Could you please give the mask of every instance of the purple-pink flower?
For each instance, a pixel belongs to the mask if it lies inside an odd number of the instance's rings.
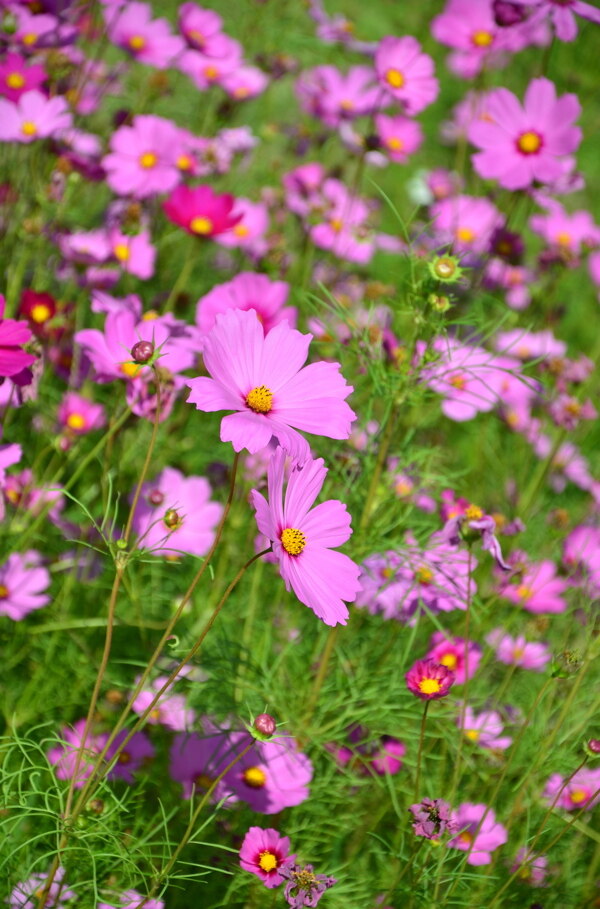
[[[522,634],[514,637],[504,632],[503,628],[496,628],[486,636],[487,643],[494,647],[497,660],[507,665],[513,665],[535,671],[543,671],[551,659],[551,652],[546,644],[539,642],[528,642]]]
[[[496,820],[494,811],[484,804],[462,803],[452,815],[452,819],[460,833],[449,842],[448,846],[468,853],[467,864],[475,866],[491,864],[491,853],[500,846],[507,842],[508,833],[505,827]]]
[[[451,834],[456,832],[456,823],[452,818],[450,805],[442,799],[434,799],[424,798],[421,802],[410,806],[409,810],[413,816],[412,824],[415,835],[424,837],[433,840],[437,840],[445,833]]]
[[[504,750],[512,744],[512,737],[500,735],[504,728],[500,714],[495,711],[486,711],[476,714],[468,704],[458,717],[457,724],[469,740],[483,748],[494,750]]]
[[[252,809],[264,814],[275,814],[287,807],[298,805],[309,797],[309,787],[313,774],[312,764],[308,757],[300,751],[294,739],[288,736],[282,736],[266,742],[256,741],[255,746],[230,769],[223,780],[224,786],[240,799],[248,803]],[[247,737],[243,737],[238,748],[247,741]]]
[[[507,88],[499,88],[489,93],[486,103],[487,118],[471,123],[468,134],[470,141],[482,150],[472,156],[473,165],[478,174],[487,179],[494,179],[507,189],[524,189],[536,182],[550,184],[562,175],[564,158],[577,150],[581,139],[581,130],[573,125],[582,110],[575,94],[566,94],[557,99],[555,85],[545,77],[532,80],[527,89],[523,106]]]
[[[62,96],[48,98],[38,90],[30,90],[21,95],[15,102],[0,97],[0,142],[19,142],[27,144],[39,139],[47,138],[71,127],[72,119],[67,103]]]
[[[423,659],[415,662],[405,675],[406,684],[409,691],[421,699],[426,701],[443,698],[447,695],[455,680],[454,672],[446,666],[432,659]]]
[[[430,648],[426,654],[426,658],[435,660],[455,673],[454,684],[462,684],[473,676],[480,662],[482,653],[481,647],[473,642],[467,642],[464,638],[447,635],[440,631],[435,631],[431,637]]]
[[[50,584],[50,575],[47,569],[43,566],[41,554],[35,550],[29,550],[23,553],[11,553],[4,564],[0,566],[0,615],[4,615],[15,621],[19,621],[25,618],[30,612],[42,608],[50,602],[50,597],[46,592]]]
[[[177,161],[184,155],[186,145],[182,131],[169,120],[152,115],[139,115],[134,117],[131,125],[122,126],[114,132],[110,140],[111,152],[102,158],[102,165],[107,173],[107,182],[111,189],[120,195],[131,195],[139,199],[170,191],[177,186],[181,178],[181,171]]]
[[[208,334],[214,327],[217,316],[231,309],[254,310],[266,334],[276,325],[287,319],[291,328],[295,327],[297,312],[295,308],[285,306],[289,292],[289,283],[282,281],[273,281],[266,275],[253,272],[241,272],[229,281],[216,285],[206,294],[198,300],[196,311],[196,323],[203,336]]]
[[[600,768],[593,768],[583,767],[569,778],[564,778],[558,773],[551,775],[544,790],[543,797],[550,804],[554,804],[568,811],[575,811],[584,808],[590,811],[600,800]]]
[[[199,377],[187,381],[191,391],[188,401],[203,411],[231,410],[236,412],[222,419],[220,436],[222,441],[230,441],[237,452],[244,448],[255,454],[275,437],[292,457],[303,461],[309,456],[310,450],[307,442],[296,429],[339,439],[348,438],[355,415],[344,399],[353,391],[339,372],[340,364],[321,361],[304,367],[312,334],[304,335],[284,323],[277,324],[266,336],[254,311],[233,310],[216,316],[215,326],[205,339],[203,352],[205,365],[210,377]]]
[[[557,567],[551,560],[544,560],[538,563],[531,563],[518,579],[518,583],[510,583],[503,587],[499,593],[502,597],[532,613],[539,614],[551,614],[564,612],[567,608],[567,604],[564,595],[569,588],[568,581],[557,576]]]
[[[10,909],[32,909],[39,902],[39,895],[46,883],[48,875],[44,873],[36,873],[26,880],[19,883],[13,888],[7,901]],[[55,909],[77,899],[77,894],[72,890],[64,885],[65,868],[59,866],[49,889],[45,905],[49,909]]]
[[[313,504],[321,489],[327,473],[323,460],[306,460],[302,466],[294,465],[291,469],[284,498],[285,451],[279,447],[272,457],[268,469],[268,501],[255,489],[251,493],[259,531],[271,541],[287,590],[292,589],[300,601],[310,607],[327,625],[346,624],[349,613],[344,602],[353,602],[361,586],[358,580],[360,569],[349,557],[335,549],[347,541],[351,535],[350,518],[345,505],[336,500],[329,500],[312,508]]]
[[[290,842],[288,837],[283,837],[273,828],[262,828],[254,826],[247,831],[240,849],[240,866],[245,870],[256,875],[270,889],[278,886],[284,879],[280,873],[281,867],[293,860],[295,856],[290,856]]]
[[[375,56],[375,69],[380,83],[391,96],[401,103],[405,112],[412,115],[420,112],[437,98],[439,91],[439,84],[434,74],[434,62],[430,56],[422,52],[421,46],[418,40],[411,36],[399,37],[387,36],[380,41]]]
[[[184,49],[185,45],[181,38],[172,34],[168,22],[164,19],[152,19],[152,6],[142,2],[127,2],[121,9],[115,18],[113,11],[106,11],[107,29],[110,40],[128,52],[138,61],[162,69],[167,68]]]

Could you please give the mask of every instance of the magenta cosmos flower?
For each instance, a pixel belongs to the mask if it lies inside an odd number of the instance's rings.
[[[36,359],[35,355],[27,353],[23,350],[23,346],[31,340],[33,336],[31,331],[26,322],[3,318],[5,307],[5,298],[0,293],[0,377],[6,377],[15,376],[33,364]]]
[[[157,899],[147,899],[140,893],[132,888],[127,890],[107,896],[106,898],[111,900],[111,903],[101,902],[97,904],[98,909],[135,909],[142,904],[147,909],[164,909],[164,901]]]
[[[33,909],[39,902],[39,896],[43,889],[48,877],[46,873],[37,873],[25,881],[18,883],[12,891],[7,902],[11,909]],[[77,894],[63,885],[65,871],[64,867],[59,867],[49,889],[45,905],[46,909],[55,909],[62,906],[77,898]]]
[[[181,552],[203,557],[213,543],[215,529],[223,510],[222,505],[209,499],[212,491],[208,481],[202,476],[185,477],[179,470],[167,467],[154,480],[144,484],[132,526],[139,538],[138,545],[151,550],[156,555],[176,556]]]
[[[470,141],[482,150],[472,156],[474,168],[484,178],[498,180],[501,186],[511,190],[526,188],[535,182],[550,183],[559,178],[563,172],[564,157],[576,151],[581,139],[581,129],[572,125],[582,110],[575,94],[567,94],[557,99],[555,85],[547,78],[538,78],[529,83],[522,108],[514,94],[502,87],[487,95],[486,107],[487,119],[474,121],[470,126],[468,133]]]
[[[309,798],[309,784],[312,780],[313,770],[312,764],[308,757],[298,749],[296,742],[292,737],[283,736],[277,739],[265,742],[257,741],[254,747],[232,767],[225,777],[223,782],[238,798],[248,803],[253,810],[265,814],[275,814],[287,807],[295,806]],[[247,735],[240,740],[239,747],[247,743]]]
[[[302,467],[295,465],[291,470],[284,499],[283,490],[286,452],[279,447],[271,459],[268,470],[268,501],[254,489],[251,494],[259,530],[271,541],[287,591],[292,589],[300,601],[311,608],[327,625],[346,624],[349,613],[344,602],[353,602],[360,588],[358,577],[361,569],[349,557],[333,549],[345,543],[351,535],[350,518],[345,505],[336,500],[330,500],[311,508],[321,489],[327,472],[322,459],[305,461]]]
[[[412,115],[420,112],[437,98],[439,91],[439,84],[434,75],[434,64],[432,58],[422,52],[420,43],[412,35],[399,38],[388,36],[381,39],[375,55],[375,68],[379,81],[392,96],[403,105],[404,111]]]
[[[303,460],[310,456],[309,444],[295,429],[338,439],[348,438],[355,415],[344,399],[353,391],[339,372],[340,364],[325,362],[313,363],[303,368],[312,335],[300,333],[284,322],[277,325],[265,336],[255,311],[234,310],[216,316],[215,326],[206,338],[203,353],[205,366],[210,376],[194,378],[187,383],[191,390],[188,401],[203,411],[232,410],[236,412],[222,419],[220,437],[223,442],[230,441],[237,452],[245,448],[253,454],[264,448],[274,436],[292,457]]]
[[[15,621],[19,621],[23,619],[31,612],[47,605],[51,601],[46,591],[50,585],[50,576],[48,571],[42,564],[42,558],[40,553],[34,550],[30,550],[24,553],[12,553],[0,568],[0,615],[4,615]]]
[[[555,805],[568,811],[574,811],[584,808],[590,810],[600,801],[600,768],[591,769],[584,767],[577,771],[568,781],[558,773],[551,775],[546,785],[543,795],[545,800],[551,805]]]
[[[163,208],[169,219],[174,223],[184,228],[187,232],[200,237],[211,237],[231,229],[241,220],[242,215],[233,215],[232,211],[236,201],[233,196],[227,194],[217,195],[207,184],[194,187],[182,186],[177,187],[163,203]]]
[[[460,833],[448,843],[449,847],[468,852],[467,864],[475,866],[491,864],[491,853],[500,846],[507,842],[508,833],[505,827],[496,821],[494,811],[483,804],[463,803],[453,812],[452,819]]]
[[[481,659],[482,651],[478,644],[471,642],[467,642],[464,638],[448,636],[440,631],[435,631],[430,642],[430,648],[426,655],[427,658],[432,659],[450,669],[455,675],[454,684],[462,684],[475,673]]]
[[[161,69],[168,67],[172,60],[183,51],[185,44],[180,37],[172,35],[168,22],[163,19],[152,20],[152,6],[142,2],[130,2],[123,6],[116,18],[112,10],[106,12],[107,28],[110,40],[127,51],[138,61]]]
[[[494,750],[503,750],[509,747],[512,743],[511,737],[501,735],[504,728],[499,712],[493,711],[483,711],[477,715],[468,704],[463,714],[457,718],[457,726],[462,730],[466,738],[483,748]]]
[[[410,155],[419,149],[423,141],[423,133],[419,123],[401,115],[389,116],[379,113],[375,118],[375,128],[380,142],[391,160],[396,163],[405,163]]]
[[[500,591],[500,595],[516,605],[520,605],[528,611],[537,614],[554,614],[564,612],[567,608],[567,604],[563,596],[569,588],[569,582],[557,576],[557,567],[550,559],[537,563],[531,563],[523,574],[518,584],[509,584]]]
[[[282,865],[291,860],[295,857],[290,855],[290,842],[288,837],[282,837],[279,832],[271,828],[263,829],[254,825],[247,831],[240,850],[240,866],[245,870],[258,876],[267,888],[273,888],[279,885],[284,880],[279,871]]]
[[[187,707],[185,695],[175,694],[167,689],[148,715],[146,722],[157,725],[162,725],[175,731],[182,732],[190,728],[195,721],[195,711]],[[157,694],[168,680],[168,676],[157,676],[148,687],[142,689],[132,704],[132,711],[141,716],[154,700]]]
[[[416,662],[405,675],[406,683],[409,691],[421,699],[426,700],[439,699],[447,695],[455,680],[455,673],[447,667],[433,659],[424,659]]]
[[[46,79],[46,75],[43,65],[27,65],[25,59],[18,54],[9,52],[0,64],[0,94],[10,101],[17,101],[26,91],[37,90]]]
[[[15,103],[0,97],[0,141],[28,143],[54,135],[58,132],[70,128],[72,124],[72,120],[67,103],[63,97],[57,96],[49,99],[38,90],[26,91]]]
[[[104,426],[106,421],[104,407],[74,392],[67,392],[63,397],[58,409],[58,418],[59,424],[69,435],[82,435]]]

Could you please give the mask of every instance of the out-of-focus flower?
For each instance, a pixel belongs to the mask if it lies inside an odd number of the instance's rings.
[[[591,810],[600,800],[600,768],[591,769],[583,767],[574,774],[568,781],[558,773],[551,775],[544,790],[543,797],[549,803],[569,811],[573,811],[582,809]]]
[[[43,566],[41,554],[34,549],[23,553],[11,553],[4,564],[0,566],[0,615],[4,615],[15,621],[19,621],[23,619],[31,612],[47,605],[51,599],[46,592],[51,583],[49,571]]]
[[[469,740],[483,748],[494,750],[503,750],[509,747],[512,743],[511,737],[501,735],[504,727],[500,715],[495,711],[483,711],[477,715],[468,704],[457,720],[458,727]]]
[[[194,187],[178,186],[163,203],[163,209],[171,221],[185,229],[188,233],[200,237],[212,237],[232,229],[241,219],[242,215],[234,215],[233,210],[236,200],[229,194],[216,194],[209,186],[202,185]]]
[[[522,847],[517,853],[513,863],[510,868],[511,873],[518,872],[518,879],[532,886],[539,887],[544,886],[548,871],[548,860],[546,856],[532,853],[527,847]]]
[[[547,645],[543,643],[527,642],[524,636],[512,637],[501,628],[496,628],[486,636],[486,642],[495,648],[496,658],[502,663],[536,671],[543,671],[551,659],[551,653]]]
[[[388,93],[401,103],[405,112],[411,115],[419,113],[437,98],[439,91],[439,84],[434,75],[434,63],[431,57],[422,52],[420,43],[412,35],[399,38],[387,36],[380,41],[375,56],[375,69],[380,83]]]
[[[473,642],[467,642],[464,638],[448,636],[442,632],[436,630],[431,637],[430,648],[426,654],[426,658],[435,660],[455,673],[454,684],[462,684],[475,673],[481,659],[482,652],[480,646]],[[468,676],[467,673],[467,662],[468,664]]]
[[[0,142],[13,142],[30,143],[36,140],[47,138],[71,127],[72,119],[67,103],[62,96],[48,98],[36,89],[23,93],[15,103],[0,97]]]
[[[531,563],[518,579],[518,583],[509,583],[501,588],[500,595],[511,602],[522,607],[528,611],[537,614],[550,614],[564,612],[567,608],[567,604],[563,596],[570,586],[567,581],[557,576],[557,567],[550,559],[537,563]]]
[[[484,804],[463,803],[451,814],[459,834],[448,843],[449,847],[468,852],[467,864],[475,866],[491,864],[491,853],[500,846],[507,842],[508,833],[505,827],[496,820],[494,811]]]
[[[28,879],[17,884],[11,892],[8,901],[9,909],[33,909],[39,901],[39,894],[43,891],[48,878],[48,874],[38,873]],[[71,901],[77,899],[77,893],[64,885],[65,868],[59,866],[49,889],[45,905],[50,909],[56,909],[67,904]]]
[[[148,4],[131,0],[122,6],[117,16],[109,9],[105,13],[109,38],[115,44],[125,50],[138,61],[160,69],[166,69],[183,50],[185,46],[181,38],[172,34],[168,22],[164,19],[152,19],[152,7]]]

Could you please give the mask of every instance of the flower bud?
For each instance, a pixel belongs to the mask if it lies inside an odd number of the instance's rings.
[[[134,344],[131,350],[131,355],[134,362],[138,364],[146,364],[153,356],[155,349],[154,345],[151,341],[141,340]]]
[[[585,753],[590,757],[596,758],[596,759],[600,757],[600,739],[590,739],[585,743],[584,748]]]
[[[463,273],[458,258],[451,255],[437,256],[429,263],[429,269],[432,276],[437,280],[447,283],[454,283],[458,281]]]
[[[149,503],[154,506],[158,506],[162,504],[164,500],[164,495],[159,489],[155,489],[150,492],[148,499]]]
[[[495,23],[501,27],[509,27],[520,24],[527,18],[527,11],[522,5],[513,3],[506,0],[495,0],[492,7]]]
[[[181,517],[175,509],[171,508],[166,511],[163,520],[165,524],[170,530],[174,530],[181,525],[182,521]]]
[[[254,721],[254,729],[262,735],[260,736],[270,737],[276,732],[276,723],[272,716],[265,713],[257,716]]]

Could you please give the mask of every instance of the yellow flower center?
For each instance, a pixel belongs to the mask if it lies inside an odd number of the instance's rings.
[[[30,46],[36,43],[37,39],[38,39],[38,35],[34,33],[28,33],[23,35],[21,41],[26,45]]]
[[[293,556],[300,554],[306,546],[306,535],[299,530],[294,528],[285,528],[282,532],[280,540],[287,553]]]
[[[114,256],[120,261],[124,262],[129,260],[130,256],[130,250],[128,246],[124,243],[117,243],[113,248]]]
[[[396,494],[402,497],[409,495],[412,491],[414,485],[405,479],[401,479],[396,483],[395,488]]]
[[[235,89],[233,93],[235,98],[242,99],[249,95],[249,89],[245,86],[240,86]]]
[[[30,312],[30,318],[37,323],[43,323],[52,316],[52,312],[49,306],[42,303],[38,303],[33,306]]]
[[[0,585],[0,599],[5,599],[7,598],[9,594],[9,590],[8,589],[5,585],[1,584]]]
[[[572,242],[572,238],[570,234],[566,232],[560,232],[556,237],[556,243],[561,246],[569,247]]]
[[[449,378],[449,382],[452,386],[458,390],[464,390],[466,386],[466,379],[461,374],[457,374]]]
[[[534,594],[534,592],[530,586],[522,584],[517,587],[516,593],[518,598],[524,600],[528,600],[532,598]]]
[[[82,414],[74,412],[68,415],[66,422],[69,428],[77,431],[82,429],[86,427],[86,422],[85,418]]]
[[[130,361],[126,361],[121,364],[121,370],[124,375],[129,378],[132,378],[136,376],[141,368],[140,365]]]
[[[5,491],[5,495],[8,500],[14,505],[19,504],[21,497],[19,490],[12,488],[6,488]]]
[[[278,861],[276,857],[272,852],[268,851],[260,852],[259,859],[259,866],[263,871],[268,872],[275,870],[278,866]]]
[[[479,506],[472,504],[468,506],[465,512],[465,515],[468,521],[476,520],[480,520],[483,516],[484,512]]]
[[[134,35],[129,38],[128,43],[130,48],[137,51],[142,50],[146,45],[146,40],[143,36],[139,35]]]
[[[433,694],[437,693],[441,690],[442,686],[441,682],[437,679],[431,678],[424,678],[418,683],[418,687],[420,691],[424,694]]]
[[[528,131],[520,135],[517,141],[518,149],[525,154],[534,154],[538,152],[542,145],[542,139],[536,132]]]
[[[448,668],[453,671],[455,670],[458,662],[456,655],[452,651],[442,655],[439,661],[440,663]]]
[[[464,732],[465,736],[470,740],[474,742],[478,741],[480,737],[480,730],[470,729]]]
[[[16,89],[22,88],[25,84],[25,79],[21,73],[15,72],[7,75],[6,80],[6,84],[9,88]]]
[[[21,131],[23,135],[28,136],[34,136],[37,132],[37,128],[36,124],[31,121],[24,121],[21,126]]]
[[[122,764],[129,764],[131,761],[131,754],[126,751],[122,751],[124,752],[121,752],[118,758],[118,762]]]
[[[207,79],[217,79],[219,72],[216,66],[212,65],[204,67],[204,74]]]
[[[190,170],[192,166],[192,159],[187,155],[180,155],[177,159],[176,164],[179,170]]]
[[[159,721],[161,717],[161,712],[159,708],[155,708],[149,712],[149,719],[153,720],[154,721]]]
[[[415,577],[417,581],[421,584],[426,585],[430,584],[433,579],[433,572],[426,566],[420,566],[415,573]]]
[[[158,159],[156,154],[152,152],[145,152],[139,157],[139,162],[142,167],[146,169],[150,169],[156,166]]]
[[[199,45],[204,43],[204,36],[199,30],[195,29],[190,29],[187,33],[188,37],[192,38]]]
[[[381,573],[384,579],[388,579],[392,577],[393,577],[394,571],[389,567],[387,567],[383,569]]]
[[[264,414],[268,413],[272,410],[273,394],[268,387],[261,385],[251,390],[246,397],[246,403],[248,407],[256,413],[260,413]]]
[[[333,231],[337,233],[341,231],[343,227],[343,223],[341,219],[335,218],[330,220],[329,224]]]
[[[466,846],[470,846],[473,842],[474,838],[472,834],[467,831],[463,831],[459,836],[460,841],[466,845]]]
[[[213,228],[213,222],[209,219],[205,217],[194,217],[190,224],[190,228],[193,233],[200,235],[206,235],[210,234]]]
[[[395,88],[399,88],[403,87],[405,83],[405,79],[403,73],[396,69],[388,69],[385,75],[385,78],[389,85]]]
[[[455,235],[456,239],[462,242],[466,243],[470,243],[475,239],[476,235],[472,229],[468,227],[460,227],[456,230]]]
[[[156,310],[149,310],[142,315],[142,321],[149,321],[157,319],[159,315]]]
[[[520,647],[515,647],[512,651],[512,655],[513,659],[517,660],[522,658],[524,655],[524,648]]]
[[[474,32],[472,36],[472,40],[473,44],[477,47],[489,47],[494,41],[494,35],[487,31],[483,30],[479,30]]]
[[[233,232],[236,236],[240,237],[244,237],[248,236],[250,232],[248,227],[243,224],[238,224],[233,228]]]
[[[210,776],[205,773],[200,773],[194,777],[194,783],[198,789],[202,789],[206,791],[210,789],[214,781]]]
[[[245,783],[252,788],[262,788],[266,783],[267,777],[265,773],[261,768],[254,766],[246,769],[243,774],[243,778]]]
[[[386,144],[388,148],[394,151],[401,151],[404,147],[404,142],[400,138],[391,136],[386,140]]]
[[[576,804],[580,804],[584,802],[588,799],[589,795],[588,791],[584,789],[576,789],[571,792],[569,796],[572,803]]]

